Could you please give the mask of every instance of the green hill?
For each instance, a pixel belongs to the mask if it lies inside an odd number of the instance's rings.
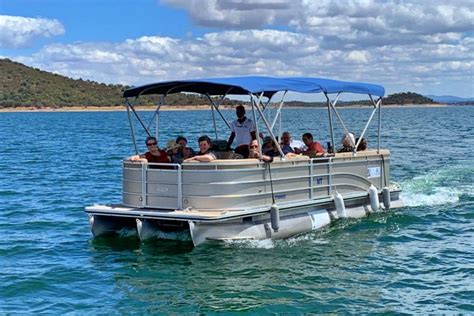
[[[406,92],[404,93],[398,93],[392,94],[387,97],[383,99],[382,103],[385,105],[394,105],[415,104],[431,104],[438,103],[433,100],[429,98],[419,94],[411,92]]]
[[[1,76],[0,87],[0,108],[7,108],[23,106],[32,107],[50,107],[57,108],[73,106],[110,106],[123,105],[122,93],[128,86],[99,83],[90,80],[74,79],[33,68],[7,59],[0,59],[0,72]],[[399,105],[410,104],[426,104],[437,103],[430,99],[414,92],[392,94],[382,100],[384,105],[395,104]],[[207,98],[198,95],[178,93],[167,96],[166,105],[196,105],[209,104]],[[325,103],[312,103],[297,101],[288,101],[286,106],[325,106]],[[140,105],[155,105],[159,97],[145,97],[140,99]],[[360,105],[370,105],[369,101],[352,101],[350,102],[338,102],[339,105],[353,106]],[[222,104],[242,104],[244,101],[232,101],[226,98]]]
[[[124,87],[119,85],[108,85],[80,79],[76,80],[30,67],[24,65],[7,59],[0,59],[0,73],[3,75],[0,83],[0,107],[32,106],[39,107],[62,107],[83,105],[98,106],[106,106],[119,105],[124,104],[120,94]]]
[[[23,106],[40,107],[51,107],[56,108],[74,106],[110,106],[123,105],[122,93],[128,86],[99,83],[90,80],[74,79],[33,68],[7,59],[0,59],[0,72],[1,76],[0,85],[0,108],[6,108]],[[179,94],[174,94],[166,97],[166,104],[173,105],[188,105],[209,104],[207,98],[195,95]],[[141,98],[140,105],[151,105],[156,104],[158,97]]]

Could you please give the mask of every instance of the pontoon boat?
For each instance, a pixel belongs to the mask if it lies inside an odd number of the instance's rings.
[[[180,92],[196,93],[206,96],[210,102],[212,117],[216,129],[215,112],[229,125],[221,111],[221,101],[230,95],[248,96],[253,118],[259,135],[259,126],[263,126],[276,145],[282,156],[269,163],[255,159],[218,159],[211,162],[172,164],[158,164],[123,161],[123,202],[119,205],[95,205],[86,207],[93,235],[97,236],[116,233],[125,228],[135,230],[141,240],[151,238],[174,239],[190,239],[196,246],[208,241],[279,239],[306,233],[325,226],[340,218],[359,217],[404,205],[400,199],[400,189],[390,183],[390,151],[380,147],[381,118],[381,106],[384,88],[378,85],[313,78],[234,77],[230,78],[186,80],[155,83],[129,89],[124,94],[133,141],[138,152],[133,121],[138,121],[148,135],[152,135],[151,125],[146,125],[130,100],[145,95],[161,95],[161,99],[153,116],[157,135],[159,128],[159,112],[167,95]],[[378,111],[378,148],[337,154],[331,157],[311,158],[305,156],[285,157],[275,137],[276,124],[281,121],[282,109],[287,92],[308,93],[322,93],[326,99],[331,141],[331,145],[335,148],[333,120],[338,120],[344,132],[348,130],[336,106],[339,96],[343,93],[367,94],[374,108],[359,138],[360,142]],[[271,119],[266,112],[273,103],[276,115]],[[279,91],[283,96],[280,102],[269,103]],[[232,157],[229,152],[218,152],[220,158]]]

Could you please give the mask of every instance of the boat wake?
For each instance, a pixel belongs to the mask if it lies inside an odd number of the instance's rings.
[[[466,166],[454,166],[442,169],[428,174],[422,175],[401,183],[402,191],[401,197],[405,204],[412,207],[421,206],[429,206],[458,203],[462,195],[467,195],[472,196],[474,192],[474,187],[471,180],[474,175],[474,168],[466,168]]]

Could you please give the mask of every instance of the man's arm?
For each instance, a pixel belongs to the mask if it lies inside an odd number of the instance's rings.
[[[210,162],[216,159],[215,155],[211,153],[209,154],[197,156],[192,157],[185,160],[182,162],[190,162],[194,161],[203,162]]]
[[[231,132],[230,136],[227,142],[228,144],[229,149],[231,145],[232,144],[235,137],[235,132]]]

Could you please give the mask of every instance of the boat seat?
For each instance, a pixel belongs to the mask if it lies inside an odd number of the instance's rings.
[[[213,153],[217,156],[215,157],[220,160],[225,159],[242,159],[244,158],[242,155],[235,153],[232,151],[216,151]]]
[[[370,157],[384,155],[384,156],[388,156],[390,155],[390,151],[386,149],[381,149],[379,154],[376,149],[368,149],[370,150],[358,151],[355,155],[351,152],[345,152],[337,153],[335,154],[335,158],[343,158],[362,157]]]

